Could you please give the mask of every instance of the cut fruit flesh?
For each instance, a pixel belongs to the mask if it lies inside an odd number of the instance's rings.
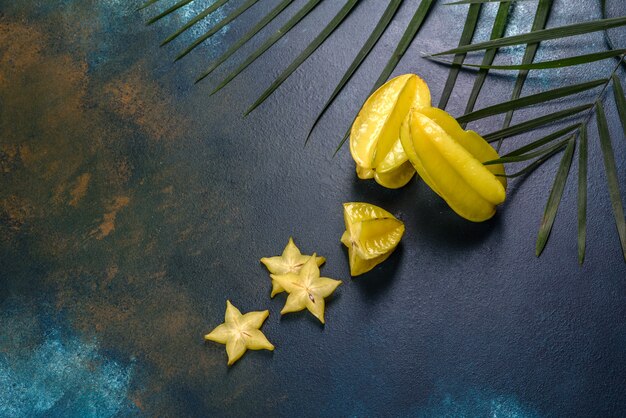
[[[415,170],[411,163],[408,161],[408,157],[404,151],[399,137],[396,142],[383,161],[376,169],[370,169],[364,168],[358,165],[356,167],[357,176],[361,179],[369,179],[374,178],[377,183],[384,187],[392,189],[397,189],[406,185],[412,178],[415,174]]]
[[[405,229],[403,223],[383,209],[376,206],[364,203],[345,203],[344,208],[344,215],[346,230],[340,240],[348,249],[351,275],[356,276],[367,272],[386,259],[399,244]]]
[[[365,259],[372,259],[394,249],[398,244],[404,232],[404,225],[398,220],[394,218],[379,218],[355,222],[357,223],[347,226],[347,230],[351,244],[358,253],[359,256]]]
[[[387,155],[384,159],[374,170],[378,173],[387,173],[395,170],[408,161],[408,157],[402,145],[398,131],[398,137],[393,146]]]
[[[371,204],[358,202],[343,203],[344,211],[344,218],[346,225],[358,222],[359,221],[381,218],[394,217],[391,213],[377,206]]]
[[[404,186],[412,179],[416,172],[412,164],[408,160],[392,171],[384,172],[375,171],[374,178],[376,182],[384,187],[392,189],[397,189]]]

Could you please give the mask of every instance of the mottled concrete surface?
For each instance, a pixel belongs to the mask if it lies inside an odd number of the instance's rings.
[[[245,119],[239,116],[342,3],[325,1],[309,18],[218,95],[209,98],[210,87],[260,42],[256,39],[202,84],[192,85],[201,70],[277,1],[264,0],[177,64],[171,60],[181,48],[241,2],[234,1],[164,49],[157,44],[207,3],[200,0],[149,28],[143,22],[174,1],[165,1],[138,13],[138,2],[113,0],[0,0],[0,416],[491,416],[495,417],[618,416],[626,415],[626,273],[611,212],[595,125],[591,124],[588,253],[584,267],[576,263],[576,190],[570,178],[549,245],[541,259],[534,258],[535,236],[558,158],[525,179],[512,182],[508,201],[492,221],[478,225],[461,221],[418,180],[396,192],[357,180],[346,148],[333,159],[332,152],[418,3],[406,0],[395,22],[305,147],[301,143],[316,114],[350,61],[385,2],[362,1],[341,29],[259,109]],[[270,282],[258,258],[279,254],[291,234],[304,252],[316,251],[328,259],[323,274],[346,282],[328,304],[325,328],[307,314],[278,317],[284,298],[269,299]],[[361,279],[349,279],[346,255],[338,240],[343,229],[341,202],[366,201],[384,206],[405,221],[408,232],[399,250],[383,265]],[[227,297],[243,311],[270,309],[271,315],[263,329],[277,351],[250,353],[228,370],[223,346],[203,343],[202,336],[221,322]],[[435,103],[447,76],[445,68],[421,59],[418,53],[453,46],[458,38],[466,8],[437,6],[396,72],[418,72],[431,84]],[[535,72],[528,80],[526,94],[608,75],[615,63],[608,61],[571,69]],[[538,53],[539,60],[604,48],[601,34],[548,43]],[[597,2],[590,0],[575,8],[559,0],[549,21],[552,26],[598,17]],[[622,189],[626,193],[626,142],[611,99],[607,107]],[[478,104],[484,106],[508,96],[512,77],[494,74]],[[529,30],[534,2],[521,2],[513,9],[508,34]],[[448,110],[460,115],[471,87],[473,72],[461,73]],[[496,6],[485,7],[476,39],[485,39]],[[521,48],[507,48],[498,58],[503,62],[518,59]],[[518,113],[521,117],[557,109],[559,103]],[[481,132],[492,131],[499,118],[472,126]],[[626,12],[611,4],[612,14]],[[624,30],[613,32],[623,43]],[[535,139],[539,132],[514,141]],[[274,22],[262,34],[278,28]]]

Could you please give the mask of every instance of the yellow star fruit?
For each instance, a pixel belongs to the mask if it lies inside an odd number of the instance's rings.
[[[399,136],[399,130],[402,122],[411,108],[420,108],[430,106],[431,100],[429,89],[424,81],[415,74],[406,74],[394,78],[385,83],[368,98],[355,120],[350,133],[350,151],[355,162],[358,177],[362,179],[374,178],[379,184],[389,188],[398,188],[404,186],[413,176],[415,172],[402,148]]]
[[[506,180],[502,177],[496,177],[496,174],[504,174],[504,168],[501,164],[484,166],[483,162],[500,158],[497,153],[482,137],[472,131],[464,131],[452,116],[442,110],[433,108],[424,108],[410,110],[401,128],[401,141],[409,159],[421,177],[457,214],[471,221],[481,222],[491,218],[495,213],[495,206],[504,202],[506,195]]]
[[[269,314],[269,310],[250,312],[242,315],[240,311],[227,300],[225,318],[225,322],[217,327],[210,333],[205,335],[205,339],[226,345],[229,366],[233,364],[242,357],[246,350],[259,350],[264,349],[273,351],[274,347],[259,329]]]
[[[260,260],[266,267],[270,273],[280,275],[290,273],[299,273],[302,267],[312,256],[304,255],[303,256],[291,237],[281,256],[265,257]],[[272,299],[275,295],[285,291],[283,287],[274,280],[272,280],[272,290],[271,295]],[[316,263],[318,267],[325,263],[325,257],[316,257]]]
[[[369,271],[382,262],[387,259],[400,242],[405,230],[404,224],[387,211],[377,206],[365,203],[353,202],[344,204],[344,218],[346,229],[340,240],[348,249],[350,270],[352,276],[357,276]]]
[[[331,295],[334,291],[343,281],[320,277],[320,271],[315,261],[316,254],[313,254],[309,260],[302,267],[298,274],[293,273],[289,273],[281,275],[272,274],[271,277],[275,281],[289,294],[286,301],[285,305],[281,311],[281,314],[296,312],[307,309],[324,324],[325,298]]]

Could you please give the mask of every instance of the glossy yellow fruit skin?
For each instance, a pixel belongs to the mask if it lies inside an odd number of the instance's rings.
[[[471,130],[464,130],[452,116],[443,110],[432,107],[420,109],[420,113],[428,117],[440,126],[454,139],[482,163],[488,161],[500,158],[498,154],[494,148],[476,132]],[[484,166],[495,175],[505,175],[505,170],[503,164],[496,164],[492,165]],[[497,178],[506,190],[507,184],[507,178],[499,176]]]
[[[379,184],[384,187],[391,189],[397,189],[406,185],[413,177],[417,172],[408,160],[393,170],[388,172],[383,172],[375,171],[374,179]]]
[[[410,111],[401,129],[401,140],[408,156],[417,171],[424,180],[438,195],[442,197],[457,214],[471,221],[481,222],[491,218],[495,213],[495,206],[505,201],[506,194],[505,188],[506,183],[496,177],[493,173],[504,173],[503,166],[483,166],[482,161],[499,158],[497,154],[486,141],[474,132],[463,130],[454,119],[445,112],[438,109],[429,108]]]
[[[430,106],[431,100],[429,89],[424,81],[415,74],[406,74],[391,79],[374,92],[367,100],[360,111],[352,127],[350,135],[350,150],[353,158],[357,165],[364,169],[375,169],[383,162],[398,140],[400,126],[410,109]]]
[[[370,270],[385,260],[390,255],[400,242],[405,230],[404,224],[387,211],[377,206],[365,203],[353,202],[344,204],[344,218],[346,229],[340,241],[348,248],[351,276],[357,276]]]
[[[392,189],[400,188],[406,185],[416,173],[415,169],[409,161],[398,135],[398,138],[384,160],[373,170],[374,174],[374,178],[376,182],[384,187]],[[357,165],[357,171],[359,170]]]
[[[392,189],[397,189],[406,185],[412,178],[416,172],[412,164],[408,161],[408,157],[404,151],[399,137],[394,146],[387,155],[383,161],[376,169],[368,168],[364,168],[358,165],[356,167],[357,176],[361,179],[373,179],[379,184],[384,187]]]

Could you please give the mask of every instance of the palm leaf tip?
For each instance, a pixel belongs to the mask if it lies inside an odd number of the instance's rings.
[[[626,99],[623,87],[619,78],[615,72],[612,76],[613,84],[613,89],[615,101],[622,126],[624,132],[624,136],[626,136]],[[624,57],[622,57],[623,62]]]
[[[490,37],[491,40],[499,38],[503,36],[505,31],[509,14],[510,4],[511,3],[506,2],[500,3],[493,25]],[[472,88],[465,110],[465,114],[469,113],[473,111],[481,90],[486,80],[488,73],[488,69],[482,67],[478,72],[478,73]],[[486,66],[491,65],[495,58],[498,49],[486,49],[481,65]],[[462,124],[463,128],[465,128],[467,124]]]
[[[415,37],[421,28],[432,8],[434,0],[421,0],[420,3],[392,54],[380,74],[369,93],[370,95],[385,83],[404,55]],[[349,136],[350,130],[350,126],[335,150],[334,155],[336,155],[346,141]],[[350,125],[354,124],[354,118]]]
[[[230,0],[217,0],[212,4],[205,9],[176,31],[161,42],[160,46],[164,46],[174,40],[184,32],[196,24],[227,3]]]
[[[285,35],[299,22],[321,2],[321,0],[308,0],[291,18],[276,31],[260,46],[245,59],[236,69],[231,72],[214,88],[210,94],[211,96],[213,95],[223,88],[273,45]]]
[[[534,1],[532,0],[460,0],[458,1],[445,3],[442,5],[446,6],[457,5],[471,4],[475,4],[494,3],[494,2],[501,3],[509,3],[513,2],[530,1]]]
[[[484,139],[490,142],[500,140],[527,132],[574,115],[592,109],[594,105],[592,104],[587,104],[585,105],[577,106],[559,111],[543,116],[525,121],[525,122],[484,135]]]
[[[520,153],[513,155],[504,156],[496,160],[488,161],[482,164],[486,165],[503,164],[521,162],[526,161],[549,154],[554,151],[560,149],[569,142],[569,138],[562,141],[547,147],[532,152]]]
[[[554,39],[578,35],[605,30],[626,25],[626,15],[621,17],[602,19],[570,25],[540,30],[523,34],[511,36],[483,42],[476,43],[432,54],[434,56],[448,55],[462,53],[473,52],[491,48],[498,48],[522,44],[534,43]]]
[[[149,0],[140,5],[137,9],[139,11],[144,9],[161,0]]]
[[[531,173],[550,159],[565,148],[568,144],[564,144],[560,147],[555,149],[547,153],[530,164],[523,169],[513,174],[495,174],[499,177],[514,178],[523,176],[528,175]]]
[[[599,100],[596,104],[596,116],[601,147],[607,179],[607,183],[615,221],[624,259],[626,260],[626,223],[619,185],[614,153],[611,141],[606,115],[602,104]]]
[[[458,118],[459,123],[464,123],[473,121],[505,112],[543,103],[552,100],[572,95],[598,87],[606,85],[608,79],[598,79],[592,81],[554,89],[544,92],[507,101],[466,114]]]
[[[153,24],[177,10],[192,2],[194,0],[182,0],[172,6],[156,16],[148,20],[147,25],[149,25]]]
[[[569,140],[558,169],[552,189],[546,205],[539,232],[536,245],[536,255],[540,256],[544,249],[552,229],[553,224],[562,198],[566,182],[569,174],[572,161],[576,142],[574,137]]]
[[[244,35],[238,40],[225,52],[212,63],[195,81],[196,84],[208,76],[220,65],[224,62],[244,45],[248,41],[252,38],[282,12],[285,8],[291,4],[294,0],[282,0],[279,4],[266,15]]]
[[[603,60],[620,56],[626,53],[626,49],[615,49],[607,51],[552,60],[527,64],[513,65],[494,65],[476,64],[462,63],[461,66],[466,67],[487,70],[517,71],[522,70],[535,70],[554,69],[584,64]],[[425,58],[443,64],[452,65],[453,61],[442,59],[432,56],[425,55]]]
[[[214,35],[227,25],[230,23],[256,3],[259,0],[248,0],[238,8],[232,12],[223,19],[213,27],[207,31],[202,35],[195,40],[176,57],[175,61],[177,61],[185,56],[205,41]]]
[[[329,98],[324,105],[314,121],[306,137],[305,144],[309,141],[311,135],[318,123],[334,101],[371,51],[387,28],[397,11],[403,0],[391,0],[378,22],[376,26],[346,71],[337,85]]]
[[[279,76],[246,111],[245,115],[249,114],[265,101],[305,60],[328,38],[348,15],[353,8],[357,4],[359,0],[348,0],[340,10],[323,29],[322,31],[284,71]]]
[[[586,233],[587,211],[587,173],[588,151],[587,129],[586,125],[583,125],[580,130],[580,143],[579,150],[578,173],[578,191],[577,208],[578,214],[577,237],[578,260],[580,264],[584,263],[586,244]]]
[[[456,54],[453,60],[440,100],[438,107],[442,109],[446,108],[463,63],[467,54]],[[469,44],[473,38],[480,14],[481,4],[471,4],[468,12],[459,43],[459,46],[461,46]]]
[[[552,142],[558,139],[562,138],[569,133],[574,131],[580,128],[582,124],[574,124],[567,127],[552,133],[508,153],[504,155],[497,160],[493,160],[492,164],[498,164],[500,159],[509,157],[518,156],[525,154],[542,146]]]

